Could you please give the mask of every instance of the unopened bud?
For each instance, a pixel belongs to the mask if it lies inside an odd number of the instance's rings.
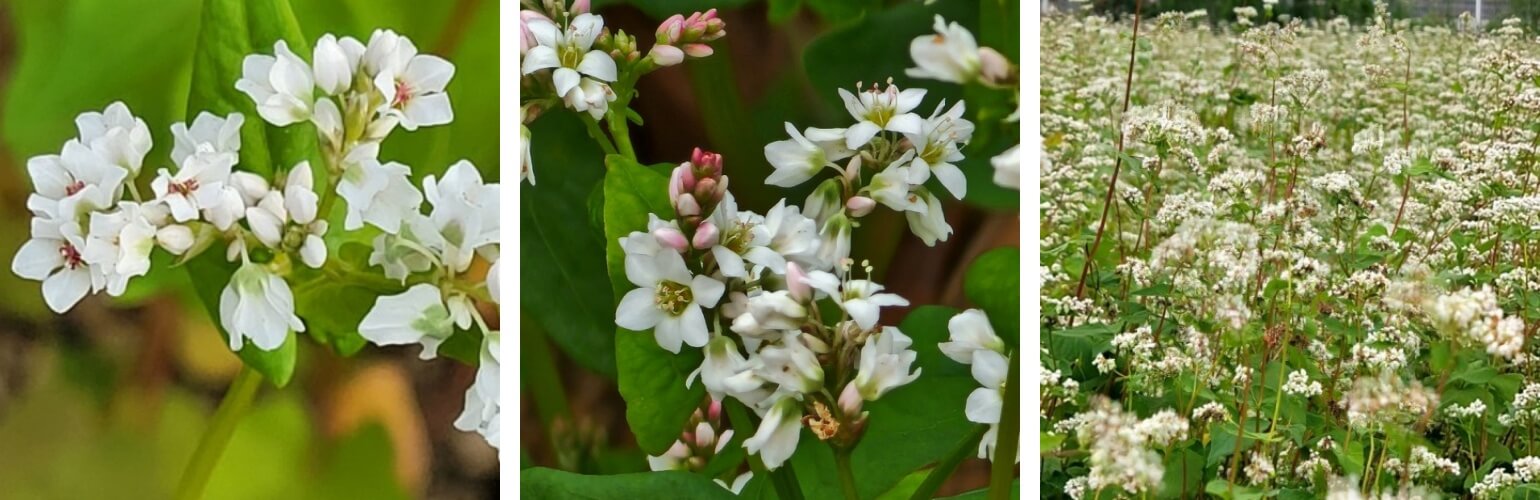
[[[713,398],[708,406],[707,416],[711,421],[716,422],[720,421],[722,406],[721,401],[714,399]]]
[[[691,162],[695,167],[697,172],[700,172],[700,177],[715,176],[721,175],[723,168],[722,156],[718,153],[703,150],[697,147],[692,151]]]
[[[661,227],[652,231],[653,236],[657,239],[659,243],[682,253],[688,249],[689,243],[684,235],[680,230],[673,227]]]
[[[684,19],[682,15],[676,14],[661,22],[655,33],[659,44],[671,45],[679,41],[683,28]]]
[[[575,0],[570,8],[570,12],[574,14],[581,14],[590,12],[591,8],[591,4],[590,0]]]
[[[864,196],[855,196],[846,201],[845,205],[850,215],[854,217],[862,217],[870,213],[877,204],[874,199]]]
[[[693,190],[693,194],[697,201],[702,203],[703,206],[714,206],[715,202],[720,200],[716,196],[718,182],[717,178],[711,178],[709,177],[698,180]]]
[[[694,248],[702,250],[708,249],[716,245],[719,240],[720,233],[718,228],[712,223],[708,221],[701,224],[697,228],[692,241]]]
[[[693,44],[686,44],[683,48],[684,53],[691,57],[700,58],[708,57],[714,53],[714,50],[708,45],[700,43],[695,43]]]
[[[790,295],[793,299],[803,303],[808,303],[811,298],[811,289],[806,280],[806,274],[799,264],[789,261],[786,265],[786,273],[787,287]]]
[[[675,207],[677,215],[682,217],[701,216],[701,208],[692,193],[684,193],[675,199]]]
[[[980,75],[987,83],[998,84],[1008,83],[1012,79],[1013,65],[1005,56],[991,48],[986,47],[979,49],[980,67]]]
[[[685,57],[685,53],[677,47],[663,44],[658,44],[653,46],[649,52],[649,57],[657,66],[666,67],[676,65],[681,63]]]
[[[188,226],[177,224],[172,224],[161,228],[156,233],[155,240],[165,249],[173,255],[181,255],[194,245],[195,239],[192,231]]]
[[[847,417],[853,417],[859,414],[865,401],[853,380],[845,386],[838,398],[838,402],[843,414]]]
[[[669,195],[671,200],[677,200],[681,193],[688,193],[693,191],[696,181],[690,163],[682,163],[673,170],[671,174],[669,189]]]
[[[239,171],[231,174],[229,182],[240,195],[244,204],[248,206],[254,205],[266,195],[270,189],[268,181],[261,176],[250,172]]]
[[[715,431],[709,423],[702,421],[696,425],[695,431],[693,434],[695,444],[698,449],[706,450],[710,449],[716,440],[716,435]]]
[[[813,219],[821,225],[827,219],[840,211],[843,186],[839,179],[827,179],[819,185],[806,199],[803,212],[805,216]]]

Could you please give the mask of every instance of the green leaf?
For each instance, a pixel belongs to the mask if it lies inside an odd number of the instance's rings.
[[[591,195],[602,192],[601,181],[605,170],[602,153],[585,136],[581,125],[572,113],[550,113],[533,124],[532,136],[540,139],[530,144],[537,185],[520,184],[520,264],[522,289],[537,292],[520,294],[520,308],[548,332],[552,341],[578,363],[598,373],[611,377],[616,376],[614,306],[609,275],[605,268],[604,239],[601,229],[589,223],[591,219],[603,219],[602,197]]]
[[[704,387],[698,383],[692,388],[685,387],[685,379],[700,363],[702,356],[698,350],[688,348],[679,354],[670,353],[659,346],[650,332],[638,332],[618,328],[615,351],[620,393],[626,402],[627,421],[641,448],[650,454],[659,455],[676,440],[690,414],[703,401]],[[645,231],[649,213],[668,220],[674,217],[667,195],[667,178],[657,171],[620,156],[610,155],[605,160],[607,171],[603,181],[605,233],[608,270],[615,300],[634,287],[625,276],[624,254],[618,240],[634,231]],[[614,310],[604,311],[606,320],[613,317]]]
[[[520,495],[529,498],[573,498],[603,500],[609,499],[624,500],[648,498],[734,499],[731,493],[704,476],[681,471],[670,471],[594,476],[578,474],[540,467],[521,470],[519,479]]]
[[[964,411],[968,394],[977,387],[966,366],[953,361],[940,352],[938,344],[948,339],[947,321],[959,311],[941,306],[923,306],[909,313],[899,328],[912,338],[917,355],[915,365],[924,372],[915,382],[896,389],[864,407],[869,412],[867,430],[851,455],[852,472],[861,498],[872,498],[891,488],[911,472],[941,460],[974,430],[975,425],[967,420]],[[802,487],[808,498],[839,498],[840,494],[832,450],[805,431],[802,442],[792,460]]]
[[[998,335],[1010,345],[1019,345],[1020,325],[1020,248],[1005,247],[992,250],[981,255],[969,267],[964,279],[964,290],[969,300],[978,305],[985,311]]]
[[[309,157],[314,148],[315,136],[309,125],[291,126],[289,130],[275,130],[259,118],[249,97],[234,89],[234,84],[241,76],[241,66],[245,56],[254,52],[252,47],[267,47],[263,52],[271,52],[272,43],[280,39],[286,40],[295,53],[308,54],[309,50],[286,0],[207,0],[204,5],[197,47],[194,52],[193,80],[187,108],[188,122],[204,110],[221,115],[237,111],[248,117],[242,131],[240,168],[266,175],[273,174],[275,159],[298,161]],[[222,247],[216,246],[186,264],[198,295],[213,318],[219,318],[219,296],[236,268],[235,264],[224,261]],[[241,359],[279,387],[286,385],[293,375],[298,347],[292,333],[283,345],[274,351],[262,351],[248,343],[237,353]],[[221,335],[228,339],[228,333],[220,327]]]

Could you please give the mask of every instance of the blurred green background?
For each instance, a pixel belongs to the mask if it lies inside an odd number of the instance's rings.
[[[170,125],[185,116],[201,0],[0,0],[0,257],[6,268],[0,277],[0,498],[168,498],[223,390],[239,365],[190,291],[185,273],[159,262],[150,276],[137,279],[123,298],[90,297],[65,316],[55,315],[43,305],[39,283],[21,280],[9,272],[10,259],[28,236],[26,158],[55,152],[75,134],[74,117],[120,99],[149,124],[156,142],[138,182],[144,188],[156,169],[169,166]],[[402,349],[369,349],[357,358],[339,358],[305,341],[295,382],[280,391],[267,387],[236,432],[208,487],[207,498],[487,498],[496,494],[496,455],[479,437],[452,429],[475,369],[447,360],[423,363]],[[394,133],[383,145],[381,158],[411,165],[417,181],[463,158],[474,162],[490,182],[498,179],[497,138],[498,1],[492,0],[421,1],[399,0],[289,0],[309,41],[327,32],[366,40],[375,28],[391,28],[413,39],[421,51],[449,58],[458,70],[448,89],[457,117],[452,125]]]

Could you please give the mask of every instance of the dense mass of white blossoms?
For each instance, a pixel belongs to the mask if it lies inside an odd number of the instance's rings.
[[[1479,30],[1467,19],[1444,24],[1393,19],[1384,5],[1362,22],[1285,19],[1267,6],[1236,8],[1237,21],[1211,21],[1202,13],[1169,13],[1142,19],[1136,36],[1130,18],[1051,12],[1042,19],[1042,228],[1043,428],[1064,436],[1094,422],[1116,421],[1121,429],[1167,411],[1189,417],[1195,437],[1171,450],[1139,445],[1128,433],[1082,432],[1044,465],[1045,484],[1060,485],[1073,497],[1137,495],[1176,485],[1166,468],[1193,452],[1208,459],[1196,487],[1273,495],[1289,490],[1337,498],[1416,498],[1465,494],[1497,497],[1530,480],[1535,459],[1513,459],[1532,445],[1522,431],[1540,419],[1540,384],[1534,380],[1535,293],[1540,293],[1540,267],[1535,266],[1540,151],[1534,121],[1540,114],[1540,43],[1517,22]],[[1512,455],[1489,451],[1493,439],[1515,447]],[[1258,436],[1236,443],[1237,428]],[[1110,411],[1102,398],[1122,402]]]
[[[59,154],[34,157],[27,163],[36,191],[26,202],[33,213],[32,239],[19,250],[11,267],[18,276],[43,281],[43,294],[51,309],[63,313],[93,291],[121,296],[131,279],[148,274],[155,247],[188,260],[217,241],[226,245],[225,259],[239,264],[219,298],[219,319],[233,351],[249,344],[264,351],[278,349],[292,333],[306,331],[305,320],[296,315],[290,271],[294,263],[320,269],[328,263],[327,235],[374,225],[379,231],[369,263],[391,280],[414,283],[404,294],[381,297],[357,328],[361,336],[378,344],[421,343],[425,359],[434,357],[438,345],[458,330],[478,329],[483,339],[478,373],[455,427],[481,433],[492,446],[499,445],[498,332],[490,329],[473,303],[473,296],[496,302],[499,185],[484,183],[476,167],[462,160],[441,176],[427,175],[420,189],[410,182],[411,167],[378,161],[379,144],[397,127],[407,130],[450,123],[454,117],[445,88],[456,70],[446,59],[419,53],[412,41],[389,30],[377,30],[367,42],[327,34],[317,41],[309,63],[280,40],[269,54],[247,55],[234,88],[250,97],[262,121],[279,128],[306,122],[315,125],[326,185],[317,186],[317,169],[305,160],[268,176],[241,167],[242,127],[265,127],[236,112],[223,117],[200,112],[191,124],[173,124],[172,169],[157,168],[149,196],[142,196],[135,183],[152,144],[148,126],[120,102],[76,118],[80,136],[65,143]],[[485,282],[465,275],[477,255],[493,264]],[[329,227],[330,206],[338,197],[347,204],[343,228]]]

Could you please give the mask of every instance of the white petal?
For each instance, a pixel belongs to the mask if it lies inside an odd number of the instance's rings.
[[[679,333],[684,343],[693,347],[702,347],[708,342],[710,333],[700,306],[690,305],[685,308],[684,314],[679,318],[681,329]]]
[[[900,114],[889,119],[884,128],[885,130],[908,134],[919,134],[923,125],[923,120],[918,115],[911,113]]]
[[[981,387],[974,390],[968,397],[965,410],[965,414],[970,421],[978,423],[993,424],[999,422],[1003,401],[999,390],[991,387]]]
[[[702,275],[697,275],[692,279],[691,288],[694,302],[705,307],[714,307],[717,303],[725,289],[725,284],[715,279]]]
[[[546,46],[539,46],[531,48],[525,55],[520,64],[522,73],[527,75],[539,70],[559,67],[560,63],[558,54],[553,48]]]
[[[449,95],[444,93],[436,93],[418,96],[410,100],[402,111],[405,117],[401,124],[405,129],[410,131],[420,127],[442,125],[450,123],[455,119]]]
[[[624,295],[616,311],[616,324],[624,328],[637,331],[644,331],[657,325],[664,315],[655,302],[656,291],[651,288],[637,288]]]
[[[63,270],[54,274],[43,281],[42,290],[46,304],[56,313],[63,313],[69,310],[87,294],[92,287],[91,273],[85,268],[79,268],[74,270]]]
[[[617,76],[617,68],[613,59],[607,54],[598,50],[588,52],[581,61],[576,69],[581,73],[605,82],[612,82],[616,80]]]
[[[881,127],[870,121],[863,121],[845,130],[845,136],[846,146],[851,149],[857,149],[869,143],[875,135],[881,131]]]
[[[455,65],[442,58],[431,55],[420,55],[411,59],[402,77],[412,83],[413,90],[419,92],[442,92],[455,73]]]
[[[64,265],[64,259],[60,248],[62,243],[58,240],[36,238],[28,240],[17,252],[12,263],[12,271],[18,276],[28,280],[41,281],[47,279],[53,271]]]
[[[563,97],[567,96],[570,91],[578,86],[582,77],[577,71],[567,68],[558,68],[553,72],[552,79],[557,95]]]
[[[745,277],[747,274],[743,259],[731,250],[723,246],[713,246],[711,251],[717,262],[723,276],[739,278]]]

